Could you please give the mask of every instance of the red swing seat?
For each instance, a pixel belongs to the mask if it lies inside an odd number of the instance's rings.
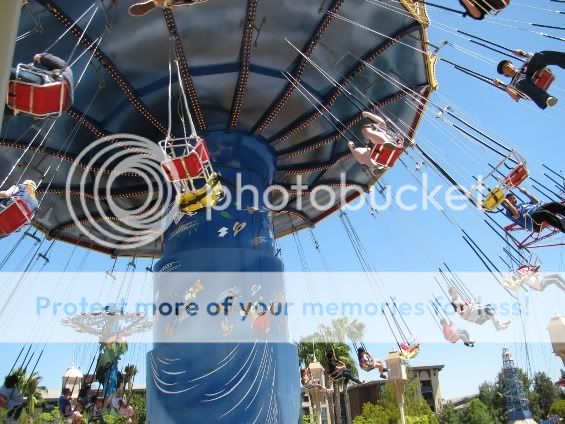
[[[24,200],[20,198],[17,198],[0,213],[0,236],[5,236],[14,233],[22,227],[30,222],[32,217],[33,213]]]
[[[199,138],[193,148],[191,152],[186,155],[162,162],[162,167],[168,180],[173,182],[191,179],[201,177],[205,166],[209,164],[209,154],[203,139]]]
[[[529,171],[524,163],[520,163],[517,167],[514,168],[504,180],[504,184],[505,186],[514,188],[520,186],[529,176]]]
[[[11,80],[9,84],[7,98],[7,106],[14,111],[14,114],[23,113],[40,118],[45,118],[51,116],[60,116],[67,107],[68,86],[66,82],[56,82],[43,85],[34,84],[15,80]]]
[[[44,118],[54,116],[59,116],[70,106],[68,103],[69,87],[67,82],[63,80],[41,84],[33,83],[18,79],[9,81],[6,103],[9,108],[13,110],[14,114],[23,113],[39,118]],[[37,69],[32,65],[19,64],[16,69],[16,76],[22,71],[39,76],[44,82],[47,77],[52,75],[52,73],[41,69]]]
[[[547,67],[545,67],[536,72],[532,77],[532,81],[535,85],[544,90],[547,91],[555,80],[555,77],[552,71]]]
[[[384,147],[384,145],[377,145],[372,149],[371,154],[371,160],[381,167],[387,169],[392,167],[398,159],[403,151],[403,148],[401,147],[392,148]]]

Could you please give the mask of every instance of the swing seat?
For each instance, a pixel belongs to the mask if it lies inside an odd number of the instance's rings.
[[[197,190],[181,194],[177,196],[177,202],[181,211],[185,213],[194,212],[209,207],[213,206],[223,197],[223,188],[220,182],[219,174],[213,174],[205,186]]]
[[[19,80],[11,80],[9,83],[6,103],[9,108],[12,109],[14,114],[23,113],[39,118],[56,117],[60,116],[69,105],[67,104],[69,88],[66,82],[63,81],[50,83],[42,85],[30,83]]]
[[[378,167],[382,169],[387,169],[392,167],[398,159],[403,151],[402,147],[391,148],[385,147],[382,145],[378,145],[373,148],[370,155],[373,163]]]
[[[343,374],[342,375],[339,371],[335,371],[337,372],[328,375],[331,381],[334,382],[338,382],[344,379]]]
[[[483,209],[490,211],[494,211],[501,205],[504,200],[506,196],[502,187],[496,187],[491,190],[488,194],[483,200],[481,205]]]
[[[0,213],[0,236],[5,236],[13,233],[17,231],[25,225],[29,223],[31,220],[33,213],[27,204],[23,199],[17,198]]]
[[[199,138],[194,146],[191,146],[192,150],[189,154],[168,160],[161,163],[162,168],[168,180],[172,182],[187,180],[202,177],[203,172],[205,167],[209,165],[209,154],[203,139]]]
[[[402,349],[401,348],[399,353],[398,351],[398,355],[403,359],[407,360],[414,359],[420,352],[420,348],[412,350],[409,351]]]
[[[525,164],[522,163],[512,170],[506,178],[505,177],[504,183],[506,186],[514,188],[520,186],[529,176],[529,172]]]
[[[407,360],[415,357],[419,354],[420,350],[420,343],[416,342],[412,343],[412,344],[408,342],[402,342],[400,345],[400,349],[399,354],[402,358]]]
[[[553,72],[547,67],[545,67],[536,72],[532,77],[532,82],[538,87],[546,91],[550,88],[555,79]]]

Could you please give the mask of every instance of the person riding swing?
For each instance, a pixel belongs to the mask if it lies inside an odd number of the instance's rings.
[[[553,75],[547,66],[552,65],[558,66],[565,70],[565,52],[549,51],[543,51],[531,54],[519,49],[513,51],[516,55],[529,59],[520,69],[516,68],[512,62],[508,60],[504,60],[499,63],[497,67],[497,72],[512,79],[509,85],[505,85],[499,80],[495,80],[495,85],[499,87],[504,87],[505,91],[516,101],[525,98],[531,99],[539,108],[544,109],[555,106],[558,101],[558,98],[549,94],[547,90],[554,79]]]
[[[518,203],[516,196],[512,193],[508,194],[502,203],[503,204],[505,216],[521,228],[534,233],[539,233],[543,230],[545,226],[550,226],[561,232],[565,232],[565,204],[557,202],[542,203],[524,188],[518,187],[518,189],[530,199],[530,203]]]
[[[496,330],[499,331],[505,330],[509,325],[511,321],[500,321],[497,317],[493,306],[489,304],[485,305],[481,305],[475,302],[464,300],[455,287],[450,287],[448,291],[451,298],[451,304],[455,311],[462,319],[481,325],[490,320],[493,324]]]
[[[379,370],[381,379],[386,379],[387,377],[385,373],[389,371],[380,360],[375,360],[365,348],[359,347],[357,351],[359,365],[361,369],[367,372],[377,369]]]
[[[326,352],[327,366],[328,367],[327,371],[331,379],[335,381],[343,378],[345,387],[349,382],[351,380],[358,384],[362,384],[363,382],[354,377],[351,372],[343,362],[338,360],[333,350],[329,350]]]
[[[565,278],[561,275],[557,273],[543,274],[540,271],[540,266],[521,265],[515,269],[513,275],[503,280],[503,286],[510,290],[515,291],[524,286],[536,291],[544,291],[549,285],[554,285],[563,290],[565,290]]]
[[[304,388],[308,389],[324,391],[325,392],[329,391],[321,384],[320,380],[313,378],[311,373],[310,368],[307,367],[300,370],[301,374],[301,383]]]
[[[448,342],[453,343],[457,343],[460,339],[465,346],[474,347],[475,342],[470,339],[470,336],[468,331],[464,329],[456,328],[453,323],[448,322],[445,318],[441,318],[440,323],[444,337]]]
[[[385,120],[365,110],[362,114],[363,117],[369,119],[371,122],[363,126],[361,130],[363,137],[368,141],[368,147],[355,147],[355,144],[351,141],[348,142],[348,147],[354,158],[358,163],[368,168],[371,174],[378,170],[382,170],[388,168],[388,163],[380,163],[376,158],[380,152],[385,151],[390,152],[394,152],[398,149],[402,149],[402,141],[400,137],[393,137],[394,134],[388,129]]]

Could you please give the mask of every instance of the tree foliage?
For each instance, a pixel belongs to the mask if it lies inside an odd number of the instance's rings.
[[[444,406],[442,411],[439,417],[439,424],[461,424],[461,420],[459,414],[452,403],[448,403],[448,404]]]
[[[491,412],[487,406],[479,399],[473,399],[465,410],[462,414],[462,421],[466,424],[497,424]]]
[[[383,394],[381,399],[374,404],[368,403],[363,406],[362,414],[353,420],[353,424],[397,424],[400,418],[400,414],[398,405],[394,396],[393,390],[391,384],[386,384]],[[438,420],[425,400],[421,397],[420,386],[417,381],[413,381],[406,385],[405,394],[405,408],[406,422],[412,424],[438,424]]]
[[[565,399],[560,399],[555,401],[554,401],[550,408],[550,413],[561,417],[565,417]]]
[[[129,399],[129,403],[134,410],[135,414],[135,423],[140,424],[144,424],[146,421],[146,397],[144,393],[133,393]]]
[[[542,372],[539,372],[534,375],[534,392],[537,398],[537,402],[541,413],[541,418],[546,419],[551,412],[552,405],[559,397],[559,392],[548,375]]]

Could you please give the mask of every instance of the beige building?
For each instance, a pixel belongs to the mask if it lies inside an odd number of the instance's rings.
[[[434,412],[441,412],[442,406],[441,392],[439,378],[439,373],[444,367],[444,365],[431,365],[429,366],[414,366],[408,368],[408,375],[410,380],[416,380],[420,382],[422,396],[428,403]]]
[[[309,415],[313,416],[316,415],[315,406],[316,402],[313,396],[309,392],[309,391],[303,388],[301,395],[302,397],[302,415]],[[328,401],[327,396],[322,396],[320,400],[320,412],[318,424],[333,424],[330,417],[329,410],[329,405]],[[330,397],[333,393],[329,393]]]
[[[434,412],[441,412],[442,408],[441,390],[440,385],[439,374],[445,365],[430,365],[428,366],[416,366],[408,367],[408,379],[419,381],[422,396],[427,402]],[[367,382],[363,384],[349,386],[348,392],[351,415],[352,419],[361,414],[364,403],[373,403],[381,398],[386,380],[376,380]],[[314,404],[316,403],[312,396],[310,396],[307,390],[303,390],[302,395],[302,410],[304,415],[314,415],[315,411]],[[321,396],[320,401],[321,419],[320,424],[332,424],[329,415],[329,404],[326,396]],[[345,418],[345,408],[342,395],[342,410],[343,418]]]

